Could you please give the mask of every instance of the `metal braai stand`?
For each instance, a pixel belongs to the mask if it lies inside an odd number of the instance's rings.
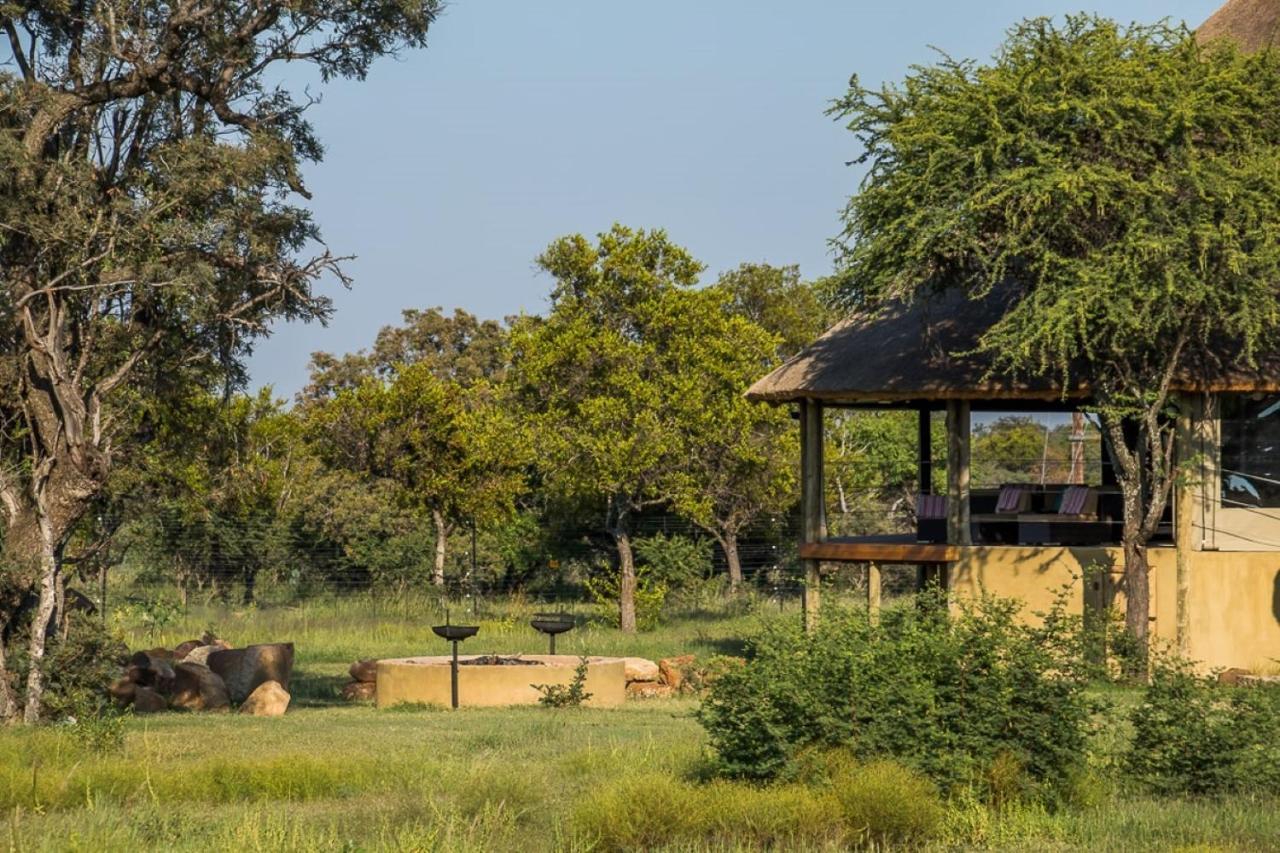
[[[551,614],[536,614],[531,621],[531,627],[549,636],[549,655],[556,655],[556,635],[567,632],[575,627],[575,622],[569,614],[562,612]]]
[[[446,624],[432,627],[433,632],[438,636],[450,642],[452,647],[451,676],[451,707],[456,710],[459,706],[458,669],[458,643],[477,634],[479,626],[457,626],[449,624],[448,612],[446,610]]]

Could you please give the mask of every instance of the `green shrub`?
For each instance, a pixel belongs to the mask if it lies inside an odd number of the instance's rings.
[[[699,712],[723,774],[754,779],[773,779],[786,769],[797,752],[807,748],[844,748],[862,762],[888,757],[922,771],[947,793],[961,785],[982,788],[986,797],[1001,796],[1024,782],[1007,778],[1011,767],[1020,768],[1027,786],[1061,792],[1084,765],[1092,702],[1086,698],[1077,622],[1067,618],[1061,600],[1037,628],[1019,622],[1017,603],[989,598],[961,605],[950,615],[940,593],[923,596],[918,605],[886,610],[877,625],[861,610],[825,610],[817,630],[807,635],[791,620],[777,620],[750,641],[751,663],[727,672],[713,684]]]
[[[543,706],[555,708],[578,707],[593,695],[585,690],[585,684],[589,666],[588,658],[584,656],[579,661],[570,684],[533,684],[533,688],[540,693],[539,702]]]
[[[1215,794],[1235,791],[1280,792],[1280,692],[1266,689],[1228,689],[1220,686],[1211,678],[1197,676],[1188,664],[1178,661],[1159,661],[1141,703],[1131,714],[1134,733],[1125,762],[1132,777],[1140,786],[1158,794]]]
[[[636,538],[634,547],[638,563],[647,571],[654,582],[665,584],[669,589],[678,590],[711,577],[713,570],[712,549],[709,541],[680,535],[656,535]]]
[[[936,786],[920,773],[893,762],[880,760],[840,773],[832,781],[831,787],[845,824],[853,837],[878,845],[921,841],[936,835],[942,826],[945,812]]]

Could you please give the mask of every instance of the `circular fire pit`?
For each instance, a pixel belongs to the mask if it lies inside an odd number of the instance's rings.
[[[576,655],[459,655],[458,660],[458,694],[460,707],[484,707],[537,704],[542,694],[534,688],[535,684],[570,684],[580,660]],[[406,703],[424,703],[445,706],[451,705],[452,657],[442,655],[382,660],[377,663],[376,704],[380,709]],[[591,707],[618,707],[625,701],[625,664],[620,658],[591,657],[588,661],[585,689],[592,696],[583,703]]]

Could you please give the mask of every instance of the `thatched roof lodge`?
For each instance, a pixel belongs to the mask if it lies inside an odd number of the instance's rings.
[[[855,313],[748,389],[749,399],[796,407],[801,426],[801,557],[805,564],[806,618],[815,618],[823,565],[847,561],[866,565],[868,605],[878,606],[880,564],[916,564],[922,582],[935,579],[959,594],[991,593],[1023,600],[1030,611],[1048,609],[1054,589],[1076,588],[1081,609],[1111,609],[1124,594],[1118,568],[1123,509],[1106,456],[1086,479],[1047,482],[1042,470],[1037,482],[970,485],[970,433],[976,412],[1070,412],[1088,408],[1091,392],[1083,383],[1065,389],[1049,377],[999,376],[975,350],[979,337],[1006,313],[1014,296],[1011,288],[998,288],[982,300],[955,293],[911,303],[898,302]],[[1280,341],[1250,368],[1236,367],[1232,342],[1213,347],[1220,360],[1201,359],[1174,382],[1181,405],[1178,457],[1192,475],[1177,485],[1174,502],[1150,551],[1153,636],[1176,644],[1184,654],[1212,666],[1258,666],[1280,657]],[[913,409],[917,414],[919,475],[912,532],[889,535],[830,536],[828,529],[824,419],[831,408]],[[1197,31],[1199,39],[1233,38],[1249,51],[1280,45],[1280,0],[1230,0]],[[931,435],[936,411],[946,411],[945,491],[935,495]]]

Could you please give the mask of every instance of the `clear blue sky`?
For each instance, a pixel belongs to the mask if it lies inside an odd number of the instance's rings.
[[[305,176],[314,195],[312,208],[333,251],[352,255],[353,290],[328,285],[337,309],[331,325],[281,325],[252,358],[253,381],[289,397],[305,382],[307,357],[314,351],[349,352],[369,345],[380,326],[397,322],[404,307],[460,307],[486,318],[544,310],[550,282],[535,272],[532,259],[560,234],[600,232],[616,221],[638,227],[662,227],[708,265],[708,277],[746,260],[799,265],[806,278],[831,270],[827,241],[838,231],[838,212],[859,178],[845,163],[857,154],[852,136],[823,114],[828,101],[841,94],[853,72],[869,83],[900,79],[911,64],[931,61],[931,45],[958,57],[987,58],[1016,19],[1080,9],[1044,0],[900,0],[884,3],[825,0],[652,0],[643,4],[618,0],[455,0],[435,26],[428,49],[376,65],[366,82],[331,85],[310,115],[328,152]],[[1219,5],[1219,0],[1094,0],[1088,10],[1124,21],[1185,20],[1194,27]]]

